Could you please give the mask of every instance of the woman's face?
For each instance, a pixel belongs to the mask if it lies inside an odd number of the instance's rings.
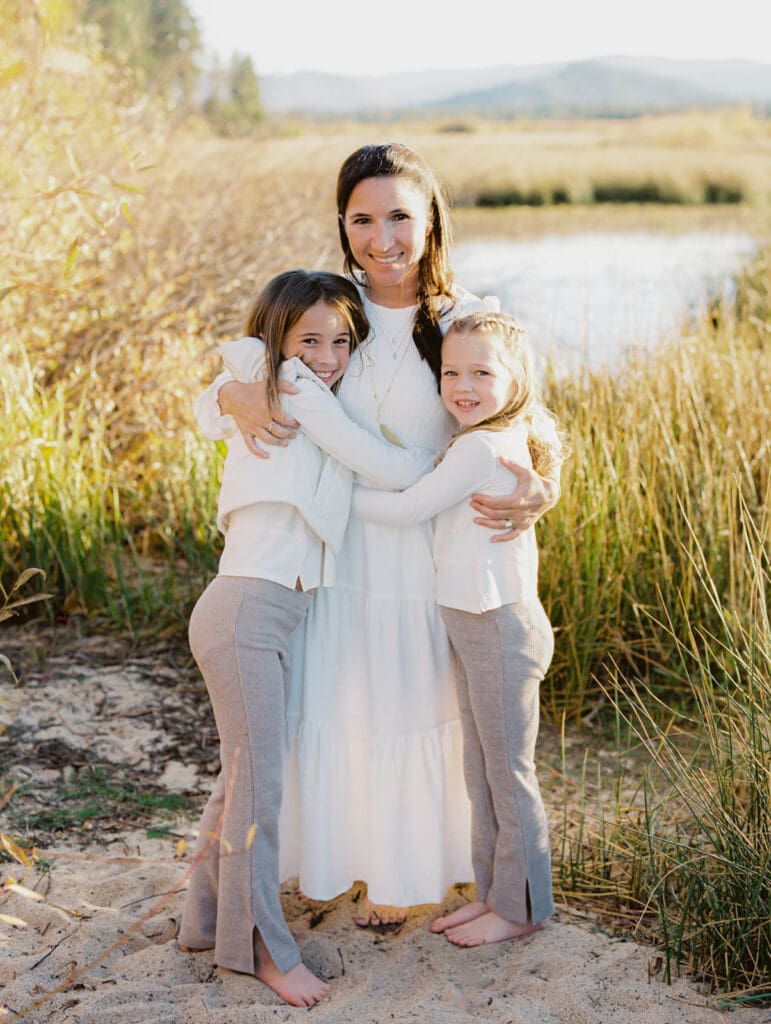
[[[366,274],[371,298],[381,304],[408,305],[416,302],[420,260],[423,255],[430,226],[428,201],[422,191],[404,176],[364,178],[352,191],[343,219],[343,224],[354,260]]]
[[[322,301],[306,310],[285,335],[281,347],[281,355],[286,359],[298,356],[327,386],[331,387],[341,379],[349,361],[351,342],[351,329],[345,318],[334,306]]]

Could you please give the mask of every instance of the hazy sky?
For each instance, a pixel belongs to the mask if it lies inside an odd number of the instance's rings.
[[[466,4],[420,0],[239,0],[187,0],[201,27],[206,49],[227,57],[235,50],[251,55],[258,74],[304,70],[377,74],[400,71],[538,63],[610,55],[626,55],[692,58],[747,58],[767,62],[771,59],[768,33],[759,27],[761,0],[640,0],[605,2],[598,0],[532,0],[527,5],[513,0],[468,0]]]

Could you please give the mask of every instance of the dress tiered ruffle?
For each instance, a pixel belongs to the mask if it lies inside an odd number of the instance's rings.
[[[453,656],[435,600],[431,523],[400,529],[350,519],[337,564],[335,587],[317,591],[301,634],[295,637],[288,721],[290,747],[281,826],[282,877],[299,876],[302,890],[311,898],[330,899],[362,879],[373,902],[403,906],[441,902],[452,883],[471,880],[470,811],[462,770],[462,738],[456,694]],[[405,445],[419,445],[440,453],[452,431],[452,422],[441,404],[434,377],[413,346],[411,333],[414,310],[374,308],[367,303],[372,322],[384,329],[353,356],[338,396],[351,417],[377,435],[382,421]],[[468,295],[461,313],[481,305]]]

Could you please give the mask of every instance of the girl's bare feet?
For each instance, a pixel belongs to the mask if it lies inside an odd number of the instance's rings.
[[[445,931],[446,938],[453,944],[464,947],[472,947],[485,944],[495,943],[529,935],[541,929],[542,923],[530,925],[525,925],[505,920],[493,912],[489,911],[464,924]]]
[[[254,946],[256,963],[255,976],[269,987],[290,1005],[301,1007],[311,1007],[329,994],[330,986],[314,975],[304,964],[300,963],[285,973],[280,972],[271,957],[261,937],[257,934]]]
[[[368,897],[363,897],[360,901],[354,916],[354,923],[359,927],[394,925],[403,923],[407,919],[408,908],[376,904],[372,903]]]
[[[489,908],[485,902],[475,901],[466,904],[447,915],[437,918],[430,926],[430,931],[437,934],[464,924],[488,913]]]

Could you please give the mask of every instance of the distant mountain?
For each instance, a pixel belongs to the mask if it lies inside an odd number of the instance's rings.
[[[260,76],[261,98],[267,110],[277,113],[301,112],[331,114],[346,114],[395,111],[419,108],[459,92],[491,88],[513,81],[525,80],[558,69],[560,64],[516,67],[500,66],[480,69],[448,70],[396,73],[376,76],[352,75],[346,76],[317,72],[302,72]]]
[[[663,58],[638,58],[618,56],[601,58],[604,64],[683,81],[715,93],[726,99],[743,102],[771,103],[771,65],[743,59],[677,61]]]
[[[443,70],[373,76],[350,76],[308,72],[260,77],[262,100],[267,110],[274,113],[303,113],[315,116],[350,116],[371,117],[421,113],[430,114],[478,113],[488,117],[521,116],[584,116],[613,115],[751,103],[771,110],[771,65],[744,60],[697,61],[611,56],[592,60],[549,65],[501,66],[481,69]]]
[[[433,110],[496,116],[548,116],[556,113],[566,115],[620,115],[719,104],[721,97],[688,82],[609,65],[596,61],[570,63],[553,73],[527,81],[513,81],[488,89],[460,94],[429,105]]]

